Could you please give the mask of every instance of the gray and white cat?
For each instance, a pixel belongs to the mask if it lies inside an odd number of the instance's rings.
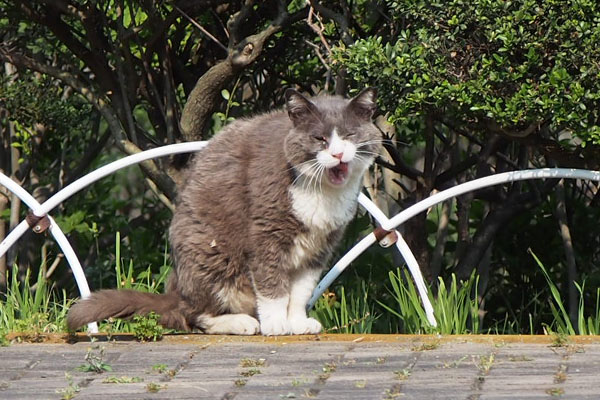
[[[305,307],[322,271],[346,227],[356,212],[358,195],[364,174],[380,150],[381,136],[371,120],[376,107],[374,89],[367,88],[351,100],[329,95],[309,99],[292,89],[285,91],[287,109],[235,121],[214,137],[195,159],[182,188],[169,232],[175,266],[168,281],[166,294],[162,295],[123,290],[102,290],[74,305],[68,313],[68,326],[73,329],[90,322],[112,317],[124,318],[153,311],[161,316],[160,323],[167,327],[182,330],[200,330],[210,334],[275,335],[319,333],[323,327],[317,320],[307,317]]]

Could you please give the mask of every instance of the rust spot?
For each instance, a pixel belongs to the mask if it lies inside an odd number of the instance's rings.
[[[28,224],[32,229],[36,233],[42,233],[49,228],[50,224],[49,218],[45,215],[41,217],[37,216],[31,212],[27,214],[26,220]]]
[[[380,246],[387,248],[394,244],[397,240],[397,236],[395,232],[396,231],[389,231],[385,230],[380,227],[377,227],[374,231],[375,236],[377,241],[379,242]]]

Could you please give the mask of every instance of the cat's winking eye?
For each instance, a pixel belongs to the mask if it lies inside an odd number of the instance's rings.
[[[325,143],[327,143],[327,139],[324,137],[320,135],[314,135],[311,137],[317,141]]]

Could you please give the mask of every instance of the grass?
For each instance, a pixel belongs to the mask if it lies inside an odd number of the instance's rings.
[[[28,340],[33,340],[47,333],[67,332],[66,317],[69,308],[73,301],[69,299],[64,289],[59,292],[54,289],[45,278],[41,267],[35,281],[31,276],[31,271],[27,270],[22,280],[17,265],[14,265],[8,277],[8,282],[4,301],[0,301],[0,346],[8,345],[6,334],[10,332],[28,332]],[[131,289],[144,292],[161,293],[171,267],[168,262],[168,254],[165,250],[163,263],[158,274],[153,274],[150,266],[141,272],[135,275],[133,261],[128,262],[127,267],[122,263],[120,253],[120,236],[117,232],[116,239],[116,258],[115,267],[116,287],[120,289]],[[153,315],[140,317],[132,321],[118,320],[103,321],[99,325],[100,331],[110,333],[132,333],[140,340],[158,340],[165,332],[157,322],[159,316]]]
[[[168,253],[165,248],[163,260],[163,264],[160,268],[158,274],[153,274],[150,266],[136,275],[134,267],[133,260],[129,261],[126,267],[121,258],[121,252],[120,235],[117,231],[116,237],[115,250],[115,277],[117,289],[129,289],[142,292],[157,293],[162,293],[163,288],[171,268],[169,264]],[[123,320],[119,319],[106,321],[99,323],[99,330],[104,332],[117,333],[133,333],[138,340],[143,341],[151,340],[155,341],[161,338],[163,334],[168,332],[158,325],[158,316],[151,314],[144,317],[136,317],[131,321]]]
[[[552,296],[553,301],[549,301],[549,304],[554,320],[552,324],[548,325],[548,329],[552,332],[554,328],[560,334],[575,335],[576,333],[573,327],[568,314],[565,309],[559,290],[550,277],[550,276],[546,269],[538,257],[537,257],[530,248],[528,251],[531,255],[542,272],[546,280]]]
[[[66,316],[71,300],[67,300],[66,291],[62,291],[61,296],[57,295],[45,278],[41,268],[37,278],[35,291],[30,283],[30,270],[27,271],[23,281],[18,280],[19,272],[16,264],[12,269],[8,281],[5,301],[0,302],[0,344],[6,344],[6,340],[1,339],[7,332],[27,332],[36,335],[47,333],[62,332],[66,331]]]
[[[495,354],[493,353],[488,354],[490,355],[481,355],[479,358],[479,362],[477,363],[477,367],[482,375],[487,375],[491,369],[494,363],[495,359]]]
[[[368,288],[363,280],[358,288],[350,292],[347,297],[345,287],[341,286],[339,297],[330,291],[319,299],[315,305],[314,310],[311,310],[310,315],[320,321],[324,328],[324,331],[330,333],[361,334],[368,334],[372,332],[373,324],[377,317],[374,312],[374,308],[370,301]]]
[[[249,358],[242,358],[240,361],[240,367],[245,368],[254,368],[258,367],[265,366],[266,360],[267,359],[261,358],[257,359]]]
[[[241,372],[240,371],[240,375],[247,378],[262,373],[260,369],[256,368],[250,368]]]
[[[395,375],[396,379],[401,380],[405,380],[409,378],[411,374],[411,370],[409,369],[404,369],[400,370],[397,370],[393,371],[394,375]]]
[[[237,379],[234,381],[234,385],[238,387],[242,387],[246,385],[247,383],[247,379],[245,379],[239,378],[241,379]]]
[[[168,370],[168,365],[163,363],[159,363],[152,366],[152,370],[158,372],[158,373],[162,373]]]
[[[154,393],[156,393],[160,391],[161,390],[167,389],[167,385],[165,384],[161,384],[163,385],[153,382],[151,382],[147,384],[146,387],[147,392]]]
[[[578,290],[579,294],[579,301],[577,318],[578,332],[582,335],[600,335],[600,288],[597,288],[596,293],[595,307],[592,314],[586,318],[584,314],[585,306],[585,280],[580,286],[576,281],[574,284]]]
[[[133,321],[132,330],[135,338],[139,341],[156,341],[162,338],[165,329],[158,322],[161,316],[151,311],[148,315],[144,316],[134,316]]]
[[[102,383],[113,384],[123,384],[138,383],[143,382],[143,378],[137,377],[122,376],[120,377],[111,377],[105,378],[102,382]]]
[[[405,279],[401,269],[389,272],[390,291],[395,304],[378,303],[392,315],[396,317],[396,323],[399,332],[415,334],[422,333],[457,334],[474,333],[479,333],[479,302],[477,294],[478,277],[474,274],[465,282],[457,282],[456,276],[452,274],[448,288],[443,278],[438,280],[437,295],[433,298],[431,288],[428,290],[436,319],[439,327],[433,327],[427,322],[426,315],[416,288],[411,278]]]
[[[72,377],[69,373],[65,373],[65,378],[67,381],[67,386],[64,388],[55,390],[57,394],[61,395],[61,400],[70,400],[74,398],[81,390],[79,386],[75,384]]]
[[[550,276],[546,268],[540,259],[529,248],[529,253],[533,258],[543,274],[551,293],[551,299],[549,299],[549,306],[554,320],[550,324],[545,324],[545,330],[550,333],[564,336],[580,334],[581,335],[596,335],[600,334],[600,287],[596,291],[595,307],[592,311],[592,315],[585,317],[585,280],[581,285],[576,282],[573,282],[579,293],[579,299],[577,315],[577,325],[575,329],[567,312],[559,289]]]
[[[89,347],[86,353],[85,358],[85,363],[76,368],[78,371],[85,372],[92,372],[96,373],[111,372],[112,370],[112,366],[105,362],[104,359],[105,350],[104,346],[96,346],[94,347]]]
[[[328,292],[318,300],[310,315],[318,319],[327,333],[368,334],[374,332],[380,333],[471,334],[486,332],[495,334],[537,332],[567,336],[577,334],[600,335],[600,287],[592,295],[586,291],[585,279],[581,284],[575,283],[579,296],[578,312],[575,320],[569,318],[560,289],[540,259],[530,250],[531,255],[546,281],[546,289],[533,293],[525,308],[529,310],[529,320],[521,321],[515,312],[507,311],[504,318],[482,330],[480,316],[481,299],[477,291],[479,279],[474,273],[467,281],[460,281],[452,274],[447,280],[439,279],[434,290],[429,286],[429,295],[439,327],[433,327],[428,324],[421,301],[412,279],[401,268],[389,272],[387,282],[363,279],[348,287],[341,285],[336,286],[335,292]],[[7,334],[13,332],[28,332],[27,339],[34,341],[47,333],[66,332],[66,315],[72,300],[68,299],[65,290],[58,291],[45,278],[41,268],[36,278],[28,270],[23,277],[15,264],[8,278],[7,289],[0,304],[0,346],[9,345]],[[132,261],[124,262],[121,258],[120,235],[116,233],[115,270],[116,288],[155,293],[161,293],[170,270],[167,251],[157,274],[149,267],[139,273]],[[139,340],[158,340],[165,332],[158,323],[158,315],[150,315],[129,320],[111,320],[99,322],[100,331],[110,333],[134,333]],[[388,287],[387,292],[376,288]]]
[[[416,352],[429,351],[437,349],[440,345],[440,341],[438,340],[439,341],[435,341],[427,343],[423,343],[417,346],[412,347],[410,351]]]

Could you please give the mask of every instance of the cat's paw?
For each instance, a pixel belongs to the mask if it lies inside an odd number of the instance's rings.
[[[260,328],[262,335],[268,336],[289,335],[291,332],[291,328],[288,320],[279,318],[272,318],[266,317],[261,320],[260,324]]]
[[[254,335],[260,332],[260,325],[257,319],[248,315],[241,314],[239,320],[239,324],[235,328],[233,334],[242,335]]]
[[[290,318],[291,334],[316,334],[322,332],[322,326],[320,322],[313,318]]]
[[[260,326],[257,319],[247,314],[223,314],[225,315],[215,316],[201,315],[198,319],[198,326],[202,326],[205,333],[210,334],[222,334],[245,335],[256,335],[260,330]]]

